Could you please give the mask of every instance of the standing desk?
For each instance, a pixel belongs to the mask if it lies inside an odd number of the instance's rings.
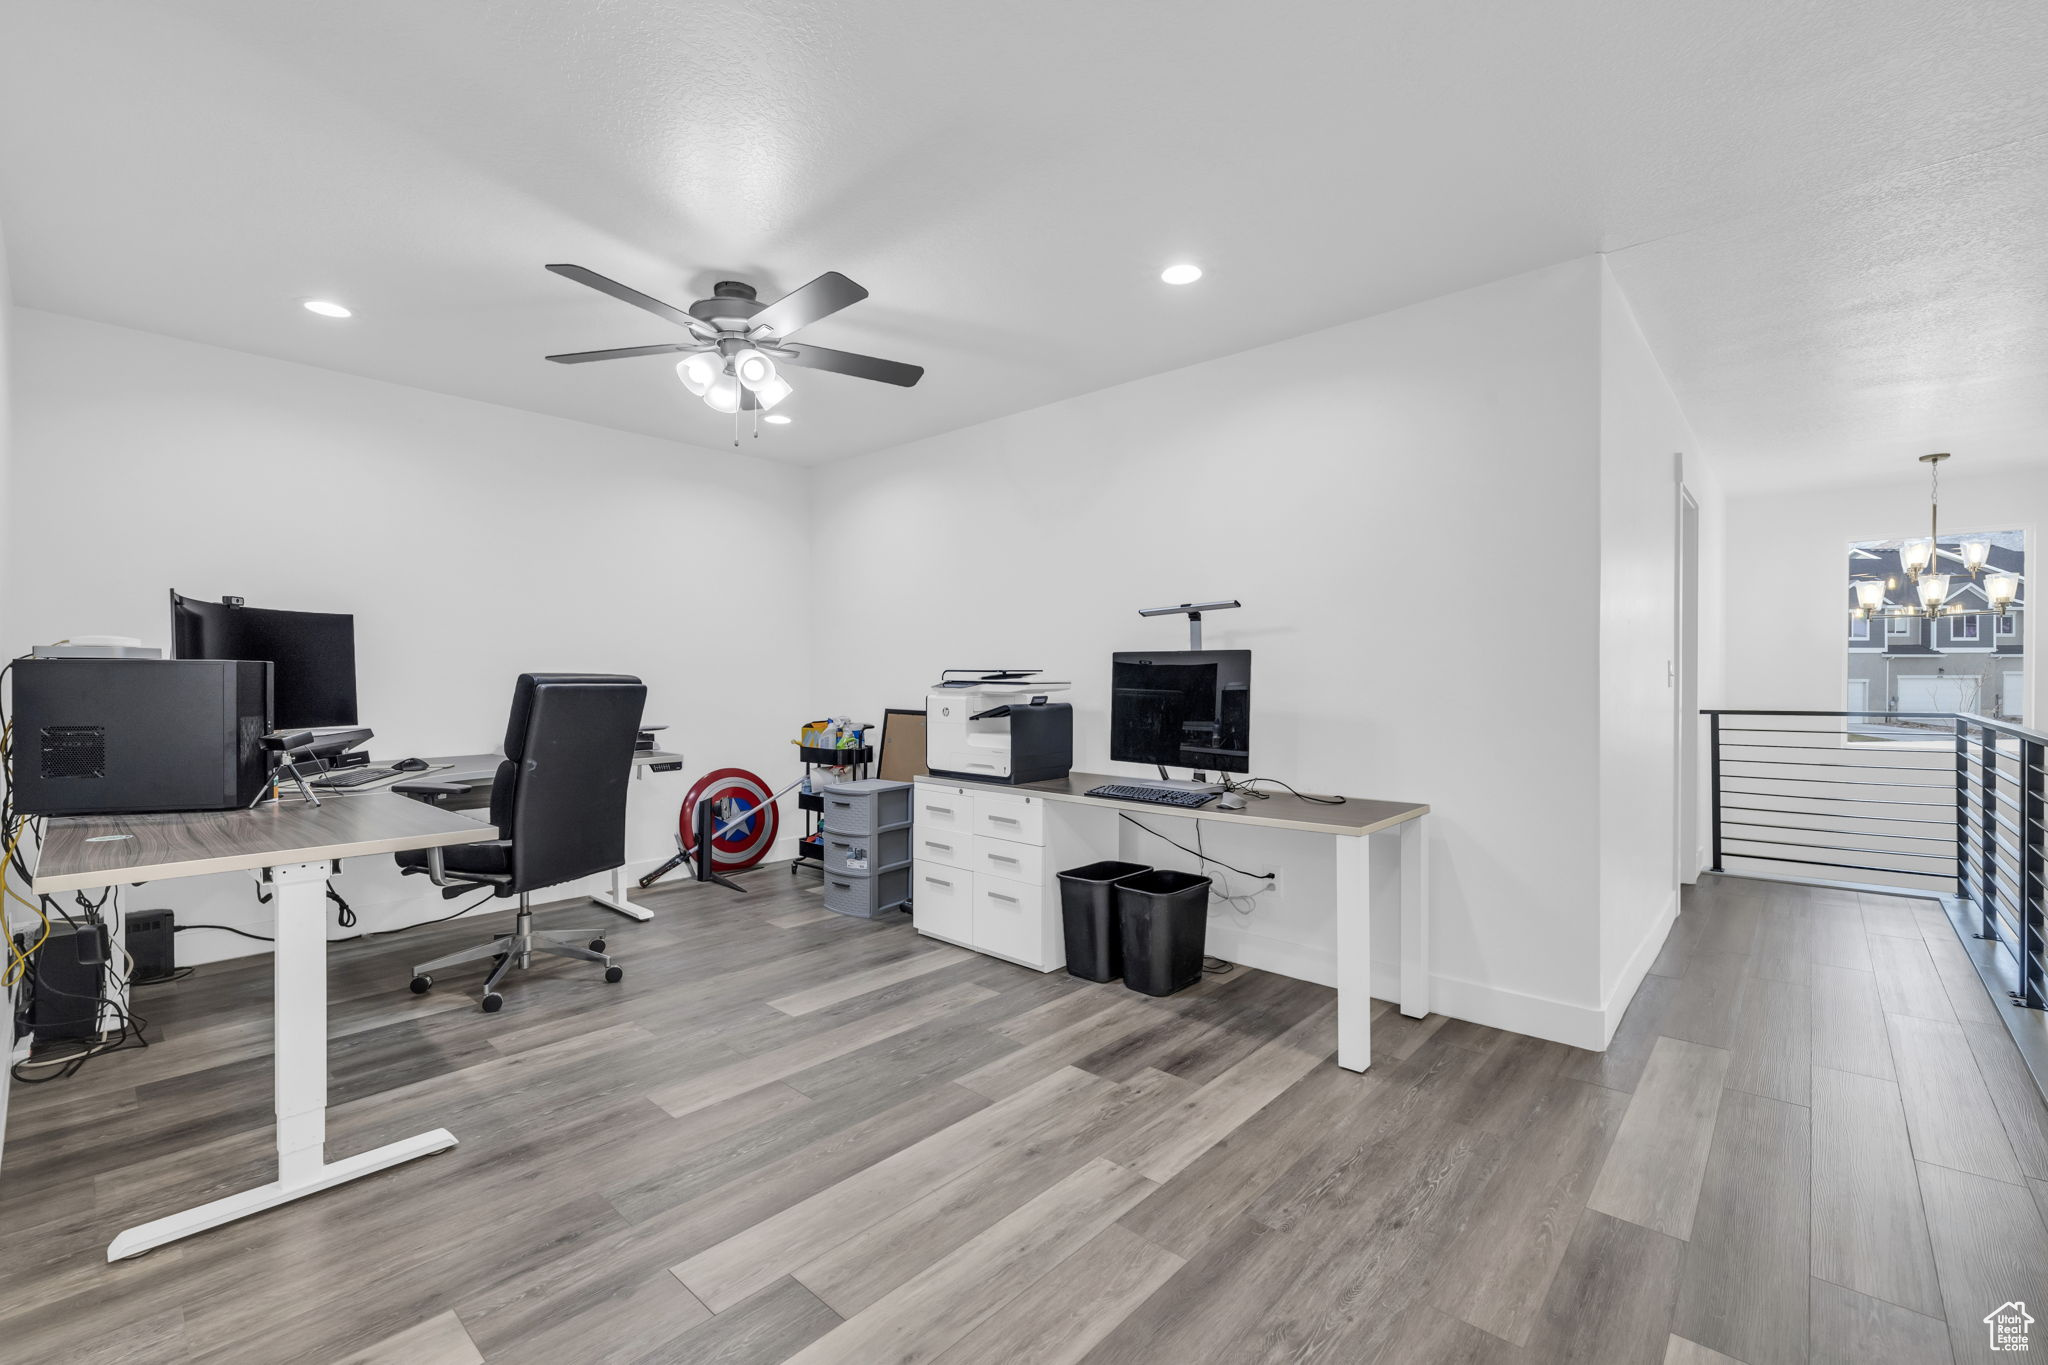
[[[404,795],[406,787],[461,787],[461,792],[422,790],[413,796],[451,811],[487,808],[496,771],[505,758],[500,754],[475,754],[424,758],[431,771],[400,773],[387,781],[353,789],[317,789],[324,799],[329,795],[346,795],[366,791],[398,791]],[[589,893],[592,902],[642,923],[651,920],[652,913],[629,900],[627,865],[622,864],[610,871],[608,893]],[[641,750],[634,753],[634,776],[679,770],[684,762],[682,754],[657,750]]]
[[[1403,1015],[1420,1018],[1429,1012],[1429,960],[1427,896],[1426,804],[1352,798],[1336,805],[1312,802],[1283,793],[1248,800],[1246,809],[1184,808],[1088,796],[1090,788],[1129,780],[1108,775],[1075,772],[1051,781],[1011,785],[937,776],[918,776],[917,783],[1010,799],[1034,797],[1068,806],[1093,807],[1136,817],[1179,817],[1332,836],[1335,871],[1336,966],[1338,1065],[1360,1072],[1370,1067],[1372,860],[1376,843],[1398,859],[1401,921],[1398,1006]]]
[[[48,821],[32,887],[37,895],[243,870],[272,887],[276,913],[273,1013],[277,1180],[128,1229],[109,1244],[108,1260],[121,1259],[455,1145],[456,1137],[442,1128],[330,1163],[324,1154],[327,1092],[326,892],[340,859],[480,842],[498,838],[496,827],[387,792],[367,792],[315,806],[294,800],[270,803],[252,810],[158,814],[55,817]]]

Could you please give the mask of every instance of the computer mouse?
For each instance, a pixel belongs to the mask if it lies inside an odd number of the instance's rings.
[[[1217,808],[1221,810],[1244,810],[1247,804],[1245,797],[1241,794],[1236,792],[1225,792],[1218,798]]]
[[[423,759],[416,757],[409,757],[392,765],[393,769],[400,772],[415,772],[427,770],[431,765]]]

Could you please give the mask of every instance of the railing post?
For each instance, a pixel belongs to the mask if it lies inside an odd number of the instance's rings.
[[[1997,779],[1998,733],[1988,727],[1980,727],[1979,825],[1980,829],[1980,873],[1979,882],[1982,916],[1980,938],[1997,941],[1996,906],[1997,878],[1995,807]]]
[[[1955,794],[1956,854],[1957,896],[1967,899],[1966,892],[1969,886],[1968,871],[1968,775],[1967,722],[1959,715],[1955,720],[1956,789]]]
[[[1710,870],[1716,873],[1723,872],[1722,833],[1722,820],[1721,719],[1718,713],[1710,713],[1710,788],[1712,860]]]
[[[2021,890],[2019,901],[2019,990],[2013,993],[2015,1003],[2030,1009],[2048,1008],[2040,958],[2043,953],[2043,915],[2048,912],[2048,893],[2044,893],[2044,844],[2048,844],[2048,774],[2048,746],[2037,740],[2020,741],[2024,785],[2022,833],[2023,856]]]

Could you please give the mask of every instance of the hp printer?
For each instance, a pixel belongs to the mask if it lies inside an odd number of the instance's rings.
[[[927,693],[927,769],[934,775],[1005,784],[1022,784],[1066,777],[1072,767],[1072,708],[1068,703],[1049,701],[1050,694],[1068,689],[1068,682],[1040,680],[1037,669],[1011,670],[950,669]]]

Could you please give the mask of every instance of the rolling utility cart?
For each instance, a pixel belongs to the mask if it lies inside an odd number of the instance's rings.
[[[815,788],[797,793],[797,804],[805,814],[805,832],[797,847],[798,857],[791,862],[792,876],[807,864],[823,870],[825,853],[822,819],[825,810],[824,783],[813,781],[819,770],[840,768],[849,769],[853,781],[869,780],[874,753],[872,746],[863,746],[847,748],[799,746],[805,770],[805,785]]]

